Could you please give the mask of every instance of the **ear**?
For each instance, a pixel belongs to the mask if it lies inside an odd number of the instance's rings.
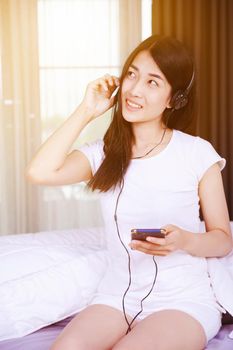
[[[167,109],[171,109],[172,108],[171,104],[171,100],[170,98],[166,106]]]
[[[171,94],[170,97],[168,99],[166,107],[167,109],[171,109],[172,107],[171,102],[172,98]]]

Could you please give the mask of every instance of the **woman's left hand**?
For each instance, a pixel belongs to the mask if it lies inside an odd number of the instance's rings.
[[[185,245],[186,247],[187,240],[191,234],[191,232],[186,231],[176,226],[172,225],[167,225],[161,228],[166,229],[166,234],[165,238],[147,237],[146,241],[135,240],[131,241],[130,246],[133,249],[152,255],[156,255],[165,256],[177,250],[185,250]]]

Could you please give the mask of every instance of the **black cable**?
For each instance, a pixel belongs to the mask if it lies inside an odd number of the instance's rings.
[[[141,303],[141,308],[140,310],[134,317],[130,323],[126,333],[127,335],[131,330],[131,326],[138,316],[142,313],[143,309],[143,305],[142,304],[145,299],[150,295],[153,289],[157,278],[158,268],[157,262],[155,260],[155,256],[152,257],[152,258],[155,265],[155,271],[154,280],[153,280],[151,288],[145,297],[142,299],[141,300],[140,305]]]
[[[140,159],[147,156],[149,154],[162,143],[163,139],[164,139],[167,128],[167,125],[164,129],[162,136],[159,142],[148,151],[143,155],[142,156],[138,156],[131,159]]]
[[[138,156],[131,159],[140,159],[145,157],[149,154],[156,148],[160,145],[161,145],[163,141],[168,127],[168,123],[171,115],[175,110],[173,107],[168,115],[167,119],[163,133],[159,142],[143,155],[142,156]]]
[[[129,280],[128,285],[124,293],[122,300],[122,306],[125,319],[128,326],[128,330],[130,327],[130,323],[128,320],[125,309],[125,298],[128,291],[131,285],[131,267],[130,256],[129,252],[121,238],[118,225],[117,218],[117,210],[120,196],[123,190],[124,186],[124,179],[123,177],[121,186],[120,191],[117,198],[116,203],[114,215],[114,219],[116,224],[117,232],[119,239],[126,252],[128,256],[128,264]]]
[[[127,254],[128,258],[128,266],[129,280],[128,285],[123,295],[122,300],[122,305],[124,317],[128,326],[126,333],[127,334],[131,331],[131,327],[133,323],[138,316],[143,310],[143,302],[151,293],[154,287],[156,280],[158,271],[158,267],[154,256],[153,257],[153,261],[155,265],[155,273],[154,280],[153,280],[151,288],[145,297],[140,302],[141,306],[140,310],[134,317],[129,323],[129,321],[126,314],[125,305],[125,298],[130,288],[132,280],[131,273],[131,261],[129,252],[127,248],[122,240],[119,229],[117,218],[117,211],[120,197],[124,187],[124,179],[123,177],[121,187],[119,193],[117,197],[114,215],[114,219],[116,224],[117,232],[119,239]]]

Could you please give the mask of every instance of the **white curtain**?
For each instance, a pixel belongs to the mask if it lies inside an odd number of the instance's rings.
[[[0,174],[0,230],[1,234],[24,232],[38,226],[38,218],[36,214],[38,211],[38,202],[37,200],[38,188],[30,186],[26,183],[24,173],[25,166],[29,161],[32,156],[35,149],[40,142],[40,119],[38,65],[37,24],[37,3],[33,0],[28,1],[26,0],[17,1],[9,0],[0,0],[0,22],[1,70],[2,74],[1,89],[0,148],[1,169]]]
[[[0,0],[0,38],[2,83],[1,88],[0,153],[1,160],[0,177],[0,234],[7,234],[48,230],[67,229],[86,226],[102,225],[102,221],[97,194],[88,192],[84,184],[55,187],[41,187],[29,184],[25,178],[25,169],[39,145],[65,120],[82,99],[87,83],[105,73],[119,75],[122,63],[128,54],[142,39],[142,23],[141,19],[142,5],[140,0]],[[80,144],[102,137],[110,121],[110,113],[106,113],[103,117],[87,126],[72,148],[77,148]]]

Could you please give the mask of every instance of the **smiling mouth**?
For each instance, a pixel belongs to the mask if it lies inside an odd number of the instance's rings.
[[[127,99],[126,100],[126,105],[129,109],[138,110],[142,109],[143,108],[142,106],[135,103]]]

